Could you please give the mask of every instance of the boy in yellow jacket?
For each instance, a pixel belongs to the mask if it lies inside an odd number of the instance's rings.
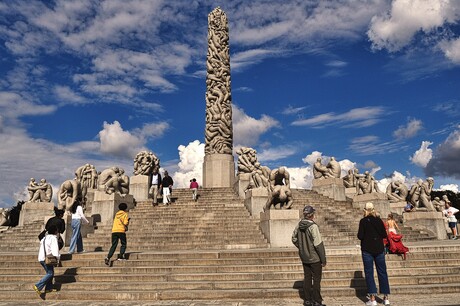
[[[116,249],[118,244],[118,240],[122,241],[121,242],[120,254],[119,255],[118,260],[126,260],[125,252],[127,247],[126,236],[126,232],[128,228],[130,218],[128,216],[127,209],[128,207],[126,203],[122,203],[118,205],[119,210],[116,214],[113,222],[112,233],[111,238],[112,236],[112,245],[106,258],[105,259],[105,264],[108,265],[110,264],[110,259],[113,255]]]

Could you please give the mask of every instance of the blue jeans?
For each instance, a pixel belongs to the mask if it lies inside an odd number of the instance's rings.
[[[72,234],[70,242],[69,251],[69,253],[73,253],[75,252],[75,248],[76,248],[78,253],[83,251],[83,244],[81,232],[81,220],[77,219],[72,219],[71,224],[72,230]]]
[[[41,291],[45,286],[45,290],[51,290],[52,288],[52,282],[54,275],[54,267],[52,266],[47,266],[44,261],[40,261],[40,263],[43,267],[44,268],[46,273],[44,277],[34,285]]]
[[[362,251],[362,257],[364,268],[365,277],[368,293],[368,294],[373,295],[377,295],[377,290],[374,278],[374,261],[378,277],[380,293],[386,295],[390,295],[390,289],[386,265],[384,252],[374,255],[365,251]]]

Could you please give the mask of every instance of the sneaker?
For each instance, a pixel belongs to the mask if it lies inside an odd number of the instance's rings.
[[[35,284],[33,287],[33,288],[36,293],[40,296],[42,293],[41,292]]]
[[[87,250],[84,250],[76,252],[79,254],[87,252],[85,251]]]
[[[59,291],[57,289],[53,288],[54,289],[46,290],[45,289],[45,293],[50,293]]]
[[[127,259],[123,258],[118,258],[117,261],[127,261]]]
[[[376,300],[372,301],[370,300],[366,302],[365,305],[368,306],[376,306],[378,305]]]
[[[110,262],[109,258],[106,257],[104,260],[105,265],[109,266]]]
[[[384,299],[383,301],[383,305],[389,306],[390,304],[390,303],[388,299]]]
[[[456,240],[458,239],[458,236],[455,236],[455,237],[451,239]]]

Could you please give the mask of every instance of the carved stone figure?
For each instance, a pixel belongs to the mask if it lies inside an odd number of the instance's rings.
[[[107,194],[111,194],[117,192],[122,195],[129,194],[129,177],[125,173],[123,169],[116,167],[112,167],[107,169],[106,169],[100,174],[99,179],[99,189],[104,190]]]
[[[206,117],[205,140],[205,154],[219,153],[220,154],[232,154],[233,146],[232,109],[231,105],[229,44],[228,25],[226,14],[218,7],[211,12],[208,17],[208,37],[207,68],[207,74],[206,83],[207,87],[206,96]]]
[[[80,184],[83,190],[85,190],[89,188],[94,189],[98,188],[97,187],[96,180],[97,182],[97,172],[94,165],[88,164],[88,163],[82,166],[81,166],[75,170],[75,174],[77,181],[81,183]]]
[[[29,184],[27,188],[28,189],[30,198],[29,199],[30,202],[50,202],[52,197],[53,190],[51,184],[47,183],[45,179],[41,179],[39,184],[36,183],[34,178],[31,178]]]
[[[343,183],[345,187],[345,188],[349,188],[356,187],[355,176],[353,169],[349,169],[347,175],[346,175],[341,179],[343,179]]]
[[[269,210],[272,206],[276,209],[291,209],[293,202],[292,193],[290,189],[290,176],[288,171],[284,167],[280,167],[280,168],[272,170],[270,174],[270,191],[269,196],[266,204],[263,211]]]
[[[390,183],[387,187],[386,192],[387,197],[390,202],[397,202],[406,201],[406,200],[408,193],[408,189],[406,185],[400,181],[395,181]]]
[[[432,177],[428,177],[425,182],[424,181],[420,187],[420,195],[418,208],[420,207],[424,207],[429,211],[435,211],[435,209],[431,201],[431,194],[434,184],[434,180]]]
[[[432,201],[432,203],[434,207],[437,210],[435,211],[441,212],[443,211],[445,206],[445,202],[441,200],[440,199],[439,197],[435,197]]]
[[[0,208],[0,226],[9,226],[10,224],[10,211],[8,209],[4,208]]]
[[[416,208],[418,208],[420,195],[420,188],[423,182],[421,179],[419,179],[416,184],[412,185],[410,190],[409,193],[409,202]]]
[[[321,179],[333,177],[330,170],[320,162],[322,161],[321,157],[319,157],[313,166],[313,171],[314,179]]]
[[[246,190],[253,188],[264,187],[269,187],[269,182],[270,170],[267,166],[262,166],[257,160],[257,153],[255,149],[245,147],[241,147],[236,153],[238,154],[238,158],[237,162],[238,168],[238,173],[250,173],[250,182]]]
[[[261,187],[269,187],[269,179],[271,171],[269,167],[265,166],[261,166],[259,162],[256,162],[254,171],[252,173],[251,178],[253,183],[256,188]]]
[[[61,184],[58,193],[58,209],[64,209],[70,211],[73,205],[77,200],[82,202],[83,198],[81,184],[76,178],[71,180],[67,180]]]
[[[358,177],[357,175],[358,179],[356,186],[356,193],[357,195],[362,194],[367,194],[376,192],[377,193],[382,193],[379,189],[376,181],[372,174],[368,171],[365,171],[364,175],[359,175]]]
[[[339,178],[340,178],[341,172],[341,167],[339,163],[335,160],[335,157],[331,157],[331,158],[327,166],[325,167],[328,169],[329,175],[330,177]]]
[[[138,153],[134,159],[134,172],[133,170],[134,175],[146,175],[150,176],[153,172],[154,167],[159,167],[160,160],[151,152],[146,151],[142,151]]]

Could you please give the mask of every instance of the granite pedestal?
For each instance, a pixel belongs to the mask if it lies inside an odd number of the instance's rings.
[[[396,213],[400,215],[404,212],[404,208],[405,208],[407,203],[405,201],[401,201],[399,202],[390,202],[390,209],[392,213]]]
[[[292,209],[286,210],[279,210],[271,209],[260,213],[260,227],[264,235],[270,244],[271,247],[291,247],[293,246],[291,238],[292,234],[300,219],[300,211]]]
[[[327,178],[325,179],[313,179],[312,184],[312,190],[320,194],[328,197],[337,201],[346,201],[345,188],[343,184],[343,180],[339,178]]]
[[[442,240],[447,239],[447,235],[444,218],[442,212],[432,212],[424,211],[421,208],[420,211],[405,212],[403,215],[403,219],[404,225],[410,226],[417,229],[424,229],[435,234],[437,238]]]
[[[141,201],[145,201],[149,199],[149,191],[151,179],[150,176],[146,175],[135,175],[130,178],[129,192],[134,198],[137,202]]]
[[[119,193],[107,194],[104,191],[96,190],[94,194],[94,200],[92,204],[92,209],[91,216],[94,220],[94,222],[100,222],[104,225],[111,225],[113,221],[115,215],[118,210],[118,205],[125,202],[128,206],[128,210],[134,208],[134,201],[133,196],[129,194],[125,195],[120,195]]]
[[[390,204],[387,199],[386,194],[374,192],[367,194],[355,195],[353,198],[353,207],[355,208],[364,209],[366,203],[371,201],[374,205],[375,210],[379,213],[382,218],[386,218],[391,211]]]
[[[252,217],[256,219],[260,219],[260,213],[264,211],[263,210],[267,202],[268,198],[268,191],[266,187],[258,187],[260,188],[249,189],[245,194],[245,198],[244,203],[246,207],[250,213]]]
[[[203,165],[203,188],[226,187],[233,187],[234,182],[235,178],[235,167],[233,155],[229,154],[209,154],[205,155]]]
[[[234,189],[242,200],[246,198],[245,193],[250,183],[250,179],[251,175],[250,173],[239,173],[236,177],[236,179],[234,183]]]
[[[20,212],[18,225],[23,226],[34,222],[35,221],[40,221],[45,222],[45,219],[54,216],[54,209],[55,205],[51,202],[27,202],[23,204]]]

